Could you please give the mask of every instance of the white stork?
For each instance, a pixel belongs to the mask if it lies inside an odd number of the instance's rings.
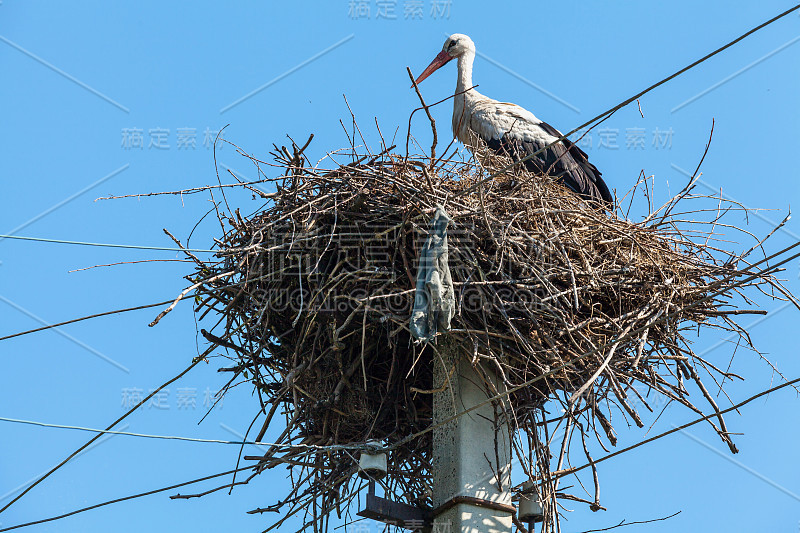
[[[455,137],[471,149],[476,137],[484,141],[490,149],[507,154],[517,161],[540,150],[561,136],[560,132],[525,109],[515,104],[496,101],[481,94],[472,87],[472,69],[476,49],[472,40],[464,34],[452,34],[445,42],[442,50],[415,81],[419,83],[454,58],[458,58],[458,76],[455,94],[452,126]],[[614,200],[598,169],[588,161],[586,153],[565,138],[524,163],[528,170],[557,177],[563,184],[586,200],[611,206]]]

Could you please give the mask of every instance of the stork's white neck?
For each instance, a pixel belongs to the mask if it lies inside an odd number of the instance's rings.
[[[457,65],[458,69],[458,74],[455,94],[452,124],[454,136],[459,139],[462,143],[467,144],[474,142],[470,135],[470,116],[471,112],[467,111],[471,104],[481,97],[478,92],[474,89],[466,91],[473,86],[472,77],[472,68],[475,55],[474,51],[467,50],[463,55],[459,56]]]
[[[457,65],[458,69],[458,76],[457,80],[456,93],[460,93],[473,86],[472,79],[472,69],[475,56],[474,52],[467,50],[464,54],[459,57]]]

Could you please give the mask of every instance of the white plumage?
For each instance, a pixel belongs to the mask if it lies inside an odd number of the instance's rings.
[[[458,58],[458,73],[452,123],[454,136],[470,148],[474,147],[478,138],[494,151],[508,154],[515,160],[522,159],[541,150],[558,139],[562,134],[527,110],[515,104],[496,101],[481,94],[472,87],[472,67],[475,56],[475,45],[467,35],[453,34],[446,40],[442,50],[417,79],[419,83],[452,59]],[[524,162],[529,170],[548,174],[559,178],[563,184],[589,201],[613,205],[613,198],[598,169],[588,161],[587,155],[570,141],[565,139]]]

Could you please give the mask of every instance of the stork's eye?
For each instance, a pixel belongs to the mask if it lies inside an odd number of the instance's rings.
[[[457,40],[452,40],[448,46],[448,49],[450,49],[454,47],[457,43]]]

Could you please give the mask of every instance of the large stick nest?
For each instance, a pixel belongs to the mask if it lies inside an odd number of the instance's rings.
[[[386,150],[377,156],[352,154],[353,162],[327,170],[307,165],[300,148],[276,150],[273,154],[281,171],[270,194],[243,183],[268,203],[248,219],[236,212],[219,218],[228,230],[218,242],[218,261],[200,262],[192,280],[205,296],[197,312],[219,314],[220,322],[206,337],[227,349],[236,364],[225,369],[253,383],[264,419],[256,440],[264,438],[276,412],[285,416],[286,428],[259,462],[259,471],[288,462],[297,477],[292,492],[270,510],[305,511],[314,523],[357,494],[356,455],[347,449],[377,438],[391,448],[388,490],[398,499],[421,505],[430,504],[430,458],[434,361],[442,338],[450,339],[473,364],[497,373],[511,393],[508,401],[497,402],[526,441],[531,456],[521,456],[525,472],[538,482],[549,524],[557,518],[557,482],[550,475],[552,454],[545,449],[547,426],[567,420],[566,440],[572,425],[601,442],[617,443],[610,421],[612,408],[641,427],[637,406],[649,407],[641,391],[660,394],[699,413],[719,410],[697,375],[700,369],[722,379],[731,377],[696,355],[684,335],[706,326],[745,334],[732,319],[741,290],[754,285],[766,293],[782,287],[768,274],[753,275],[745,257],[756,247],[737,253],[721,250],[713,232],[717,219],[691,221],[686,206],[694,196],[690,187],[638,223],[588,205],[550,178],[532,175],[491,158],[435,161],[397,156]],[[426,344],[416,343],[408,333],[418,260],[435,207],[441,205],[450,214],[450,263],[457,305],[451,331]],[[709,405],[702,409],[688,400],[687,381],[696,383]],[[566,413],[548,421],[542,406],[549,400],[561,401]],[[721,438],[735,451],[721,416],[711,421]],[[260,168],[270,164],[251,158]]]

